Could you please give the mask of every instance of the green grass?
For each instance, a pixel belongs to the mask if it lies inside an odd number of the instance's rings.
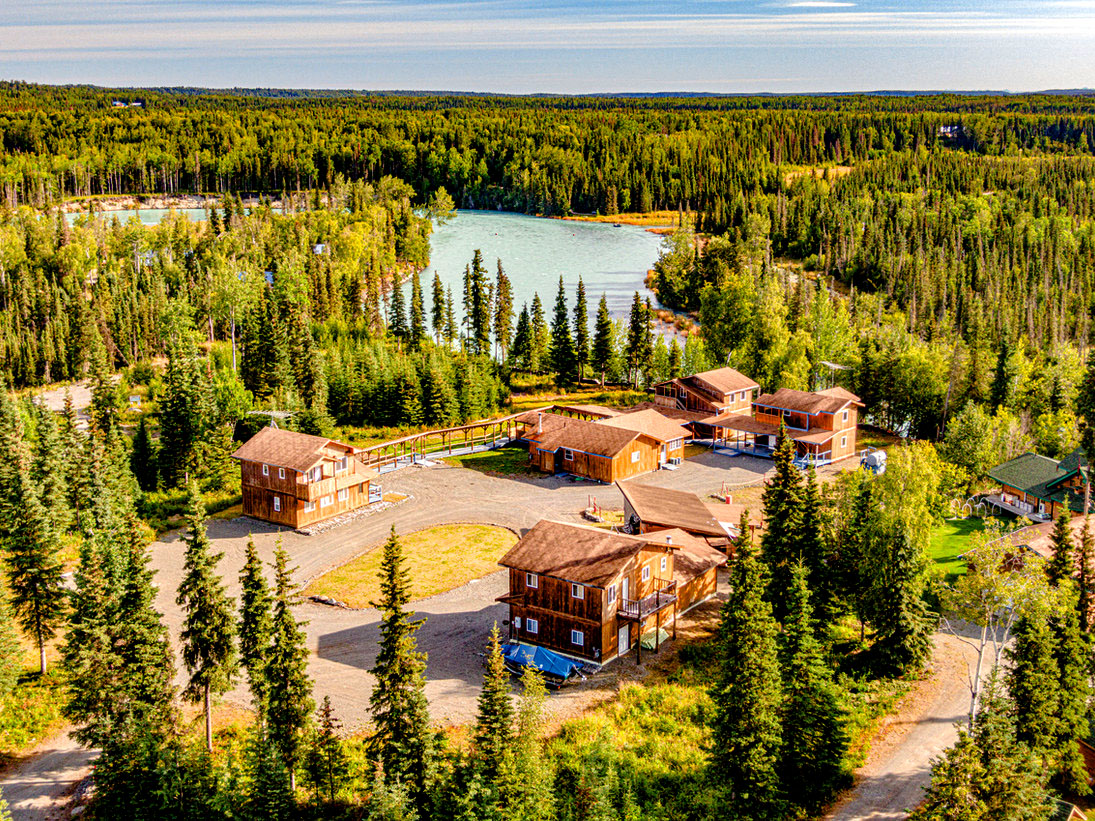
[[[439,526],[400,536],[411,584],[412,600],[425,598],[447,591],[498,570],[497,561],[518,539],[510,530],[490,525],[453,524]],[[327,596],[353,607],[366,608],[380,598],[379,577],[382,553],[378,546],[363,555],[320,576],[307,586],[304,594]]]
[[[943,574],[946,582],[951,583],[966,572],[965,562],[958,557],[969,549],[971,534],[982,531],[985,523],[979,517],[969,519],[948,519],[934,529],[931,540],[929,554],[937,571]]]
[[[494,450],[448,457],[442,460],[449,464],[485,473],[497,475],[534,475],[538,473],[529,462],[529,456],[526,449],[517,446],[501,448]]]
[[[37,652],[27,654],[28,659],[33,655],[34,669],[23,674],[11,693],[0,700],[0,768],[15,758],[28,752],[44,740],[59,731],[64,724],[61,711],[64,700],[64,690],[59,672],[55,669],[49,671],[45,677],[39,677],[37,670]]]

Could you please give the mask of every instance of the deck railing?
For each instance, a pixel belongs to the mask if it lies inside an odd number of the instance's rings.
[[[655,579],[656,588],[654,592],[640,599],[621,599],[618,608],[618,616],[622,618],[639,620],[644,619],[675,603],[677,599],[676,591],[677,585],[676,580]]]

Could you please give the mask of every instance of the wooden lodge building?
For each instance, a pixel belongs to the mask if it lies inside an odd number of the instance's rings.
[[[859,398],[842,388],[835,387],[826,390],[811,392],[782,388],[773,393],[760,395],[752,402],[752,415],[726,412],[706,419],[705,423],[716,430],[715,445],[739,452],[770,457],[774,450],[781,420],[795,443],[796,457],[800,464],[810,463],[819,465],[837,462],[855,455],[859,407],[863,406]]]
[[[679,529],[723,552],[728,552],[732,541],[737,537],[742,509],[741,505],[715,504],[709,505],[694,493],[628,481],[615,483],[624,497],[624,527],[629,534],[647,535],[661,531]]]
[[[733,368],[726,367],[677,378],[654,385],[655,403],[660,406],[701,413],[707,416],[731,413],[746,414],[751,413],[752,401],[760,387],[756,382]]]
[[[637,647],[641,658],[641,637],[653,630],[656,650],[662,629],[675,628],[677,616],[715,594],[717,568],[726,562],[725,555],[677,528],[641,536],[626,535],[602,529],[543,520],[530,529],[498,563],[509,569],[509,592],[497,600],[509,605],[510,638],[599,664],[607,663]]]
[[[616,413],[606,409],[585,408],[585,415],[592,416],[595,409],[603,412],[600,418],[592,419],[566,415],[562,412],[538,411],[522,416],[519,438],[528,443],[530,462],[542,472],[556,474],[566,473],[606,483],[652,471],[683,459],[684,444],[690,433],[679,420],[672,420],[650,408],[631,413]]]
[[[1025,453],[989,470],[987,475],[998,483],[998,490],[985,496],[985,502],[990,506],[1011,515],[1025,517],[1035,521],[1053,521],[1065,508],[1073,515],[1083,514],[1087,477],[1087,464],[1081,449],[1077,449],[1059,461],[1034,453]]]
[[[263,428],[231,455],[240,462],[243,514],[295,530],[380,500],[380,488],[371,481],[375,473],[366,469],[355,456],[355,447],[334,440],[280,429],[272,425]]]

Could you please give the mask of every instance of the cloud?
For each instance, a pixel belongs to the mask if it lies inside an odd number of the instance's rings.
[[[787,8],[837,8],[854,7],[858,4],[851,2],[837,2],[834,0],[801,0],[798,2],[790,2],[783,5]]]

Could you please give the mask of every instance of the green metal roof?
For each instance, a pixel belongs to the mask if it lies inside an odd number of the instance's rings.
[[[1033,453],[1026,453],[993,468],[988,472],[988,476],[998,482],[1021,491],[1030,492],[1040,486],[1045,493],[1045,486],[1060,474],[1058,461]]]

